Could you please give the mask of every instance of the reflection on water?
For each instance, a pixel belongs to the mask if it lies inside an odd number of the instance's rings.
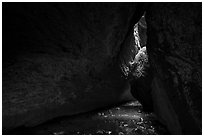
[[[143,113],[141,104],[137,101],[131,101],[133,102],[126,103],[119,106],[113,107],[108,109],[91,112],[70,117],[65,117],[58,119],[33,128],[27,129],[25,130],[27,130],[26,134],[49,134],[60,135],[66,134],[85,135],[101,134],[110,135],[112,134],[117,135],[138,135],[138,134],[142,135],[153,134],[151,135],[158,134],[169,134],[165,127],[159,123],[153,113]],[[15,134],[25,134],[23,131],[17,131],[19,132]]]

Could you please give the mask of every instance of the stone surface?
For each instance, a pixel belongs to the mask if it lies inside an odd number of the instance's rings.
[[[125,41],[125,45],[122,49],[120,53],[120,56],[121,68],[124,74],[124,75],[128,80],[131,86],[131,92],[134,97],[140,101],[143,106],[145,112],[146,111],[153,112],[153,104],[151,92],[152,88],[151,86],[153,78],[153,74],[152,69],[148,61],[148,56],[146,51],[146,47],[147,36],[146,31],[147,27],[146,25],[145,16],[143,15],[140,19],[138,23],[134,25],[134,26],[130,32],[128,37]],[[128,44],[127,45],[126,43],[130,43]]]
[[[153,91],[152,92],[155,111],[162,122],[168,126],[169,131],[173,134],[201,134],[202,116],[202,3],[151,3],[146,13],[147,29],[147,50],[150,62],[154,70],[154,77],[152,87]]]
[[[120,46],[126,38],[127,30],[143,15],[143,4],[129,3],[35,3],[3,3],[3,67],[2,114],[3,130],[8,130],[20,126],[34,126],[58,116],[70,115],[88,111],[127,100],[132,99],[130,92],[130,88],[125,79],[121,77],[121,72],[116,58],[120,49]]]

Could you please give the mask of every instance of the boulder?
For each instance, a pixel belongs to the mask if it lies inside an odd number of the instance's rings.
[[[130,26],[139,20],[144,11],[142,2],[138,4],[134,3],[3,3],[3,59],[3,63],[2,115],[3,131],[15,128],[21,126],[34,126],[56,117],[77,114],[120,102],[129,100],[133,98],[130,93],[130,88],[127,80],[121,77],[122,73],[117,60],[121,45],[126,37]]]

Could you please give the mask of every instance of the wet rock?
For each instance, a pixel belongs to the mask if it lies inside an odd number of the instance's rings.
[[[121,77],[121,72],[116,60],[121,45],[126,37],[127,32],[134,22],[137,22],[144,12],[143,4],[129,3],[33,3],[3,3],[3,69],[2,114],[3,130],[12,129],[19,126],[33,126],[58,116],[70,115],[87,111],[117,103],[121,101],[132,99],[126,80]]]
[[[169,131],[173,134],[201,134],[202,110],[202,87],[201,83],[202,53],[202,8],[201,3],[152,3],[149,7],[146,13],[147,29],[147,50],[150,62],[153,68],[154,76],[152,87],[153,91],[152,92],[155,111],[162,122],[168,126]]]

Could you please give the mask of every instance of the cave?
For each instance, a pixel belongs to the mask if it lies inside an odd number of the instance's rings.
[[[202,134],[202,2],[185,3],[159,2],[77,2],[2,2],[2,134],[7,135],[148,135],[198,135]]]

